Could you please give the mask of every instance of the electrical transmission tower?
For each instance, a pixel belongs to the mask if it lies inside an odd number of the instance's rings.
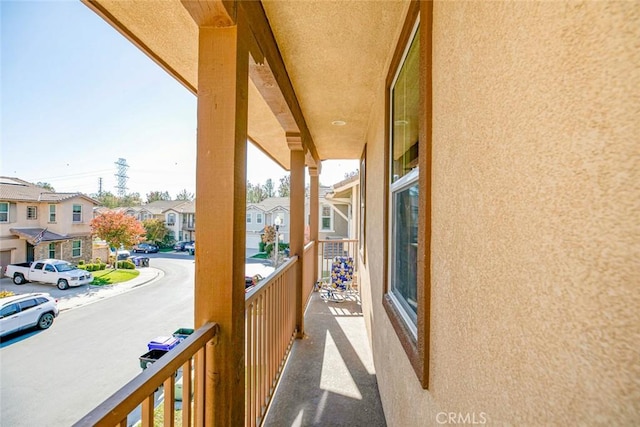
[[[116,186],[118,197],[124,197],[126,193],[127,187],[126,187],[128,176],[125,174],[129,166],[127,164],[125,158],[119,158],[115,164],[117,165],[117,174],[115,174],[117,181],[117,186]]]

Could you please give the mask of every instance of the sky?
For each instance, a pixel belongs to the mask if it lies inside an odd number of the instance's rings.
[[[96,14],[78,1],[0,1],[0,99],[0,175],[16,177],[31,182],[48,182],[59,192],[98,193],[102,177],[102,190],[117,194],[117,160],[124,157],[127,164],[127,193],[138,192],[143,198],[152,191],[167,191],[172,198],[184,189],[195,194],[196,134],[196,97]],[[264,183],[270,177],[277,185],[286,172],[249,143],[247,165],[247,179],[252,183]],[[323,163],[320,182],[327,186],[341,181],[347,173],[358,169],[358,160],[334,160]]]

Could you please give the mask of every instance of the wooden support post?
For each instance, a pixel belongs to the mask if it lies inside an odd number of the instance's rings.
[[[294,267],[295,271],[296,295],[295,299],[296,311],[296,325],[297,333],[296,338],[302,338],[304,335],[304,323],[303,278],[304,242],[304,231],[305,179],[305,153],[300,134],[292,134],[288,133],[286,136],[290,151],[290,254],[298,256],[298,261]]]
[[[197,229],[196,233],[195,298],[195,328],[213,320],[221,326],[216,345],[208,346],[205,361],[206,373],[197,372],[198,379],[205,378],[205,420],[212,420],[214,426],[238,426],[244,424],[245,379],[244,364],[244,301],[246,178],[247,113],[248,85],[248,54],[246,41],[248,26],[242,16],[236,16],[237,24],[224,27],[216,27],[208,20],[199,26],[198,96],[196,195]],[[195,7],[194,16],[200,16],[200,2],[185,3],[185,7]]]
[[[310,221],[309,225],[310,231],[310,240],[315,242],[313,250],[313,260],[314,282],[320,279],[321,275],[318,271],[318,254],[319,244],[318,240],[319,236],[319,175],[321,167],[319,163],[317,167],[309,167],[310,183]]]

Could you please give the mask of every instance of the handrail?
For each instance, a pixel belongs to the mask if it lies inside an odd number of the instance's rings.
[[[154,393],[156,389],[162,385],[166,379],[173,376],[176,371],[188,361],[220,332],[218,323],[209,322],[198,329],[175,348],[171,350],[152,364],[128,383],[74,424],[74,427],[87,426],[113,426],[122,422],[137,406]]]
[[[280,266],[265,280],[257,284],[245,294],[245,305],[251,302],[260,294],[261,290],[271,285],[272,282],[276,280],[287,270],[297,262],[299,256],[293,256],[291,257]]]

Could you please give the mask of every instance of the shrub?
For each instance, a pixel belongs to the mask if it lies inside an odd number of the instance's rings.
[[[259,243],[259,249],[258,247],[259,252],[265,252],[265,248],[266,244],[265,242],[261,240]]]
[[[99,267],[98,270],[105,270],[106,268],[106,263],[104,263],[100,261],[99,263]]]
[[[77,267],[79,269],[85,270],[89,271],[87,267],[87,265],[82,264],[78,264]]]
[[[128,260],[123,260],[125,261],[118,261],[118,265],[117,263],[118,268],[127,269],[135,269],[135,264],[132,262]]]
[[[83,260],[79,260],[78,265],[78,266],[85,265],[85,261]]]
[[[15,295],[14,292],[6,290],[2,290],[1,292],[0,290],[0,298],[10,297],[11,296]]]
[[[98,257],[95,259],[95,263],[100,264],[102,264],[102,261],[100,257]]]

